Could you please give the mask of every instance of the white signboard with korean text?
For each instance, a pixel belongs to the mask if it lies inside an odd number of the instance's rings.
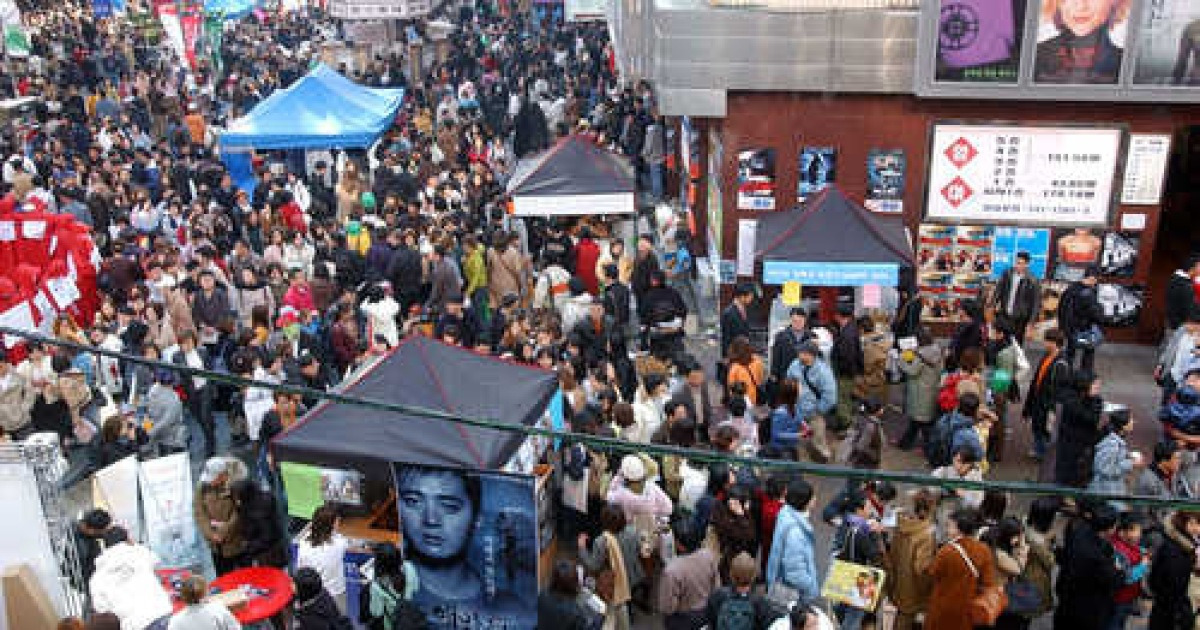
[[[1171,136],[1164,134],[1131,134],[1127,153],[1121,198],[1122,204],[1137,205],[1156,205],[1160,203],[1171,149]]]
[[[1115,176],[1124,132],[1117,128],[1041,127],[990,125],[937,124],[934,129],[930,159],[927,199],[927,221],[981,224],[1017,223],[1064,226],[1106,226],[1109,222]]]

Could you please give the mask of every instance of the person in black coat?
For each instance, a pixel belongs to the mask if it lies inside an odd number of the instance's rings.
[[[1080,334],[1089,331],[1101,322],[1101,311],[1096,290],[1099,274],[1098,268],[1091,266],[1085,271],[1083,279],[1070,285],[1060,299],[1058,311],[1059,327],[1063,333],[1066,343],[1068,363],[1074,367],[1076,354],[1081,354],[1079,370],[1093,372],[1095,347],[1080,343]]]
[[[636,254],[630,280],[632,291],[636,299],[640,302],[650,287],[653,273],[660,270],[658,259],[654,252],[653,244],[650,235],[643,235],[638,238]]]
[[[1187,261],[1185,267],[1174,272],[1168,281],[1165,303],[1165,325],[1163,339],[1164,346],[1168,343],[1176,331],[1187,319],[1192,309],[1196,304],[1194,288],[1194,279],[1200,275],[1200,255],[1192,255]]]
[[[1069,390],[1070,386],[1071,369],[1062,354],[1063,341],[1061,331],[1053,328],[1046,331],[1043,336],[1045,353],[1036,366],[1029,384],[1021,417],[1030,419],[1034,442],[1033,447],[1033,456],[1040,461],[1044,457],[1050,436],[1048,425],[1049,414]]]
[[[721,349],[720,356],[727,357],[729,348],[733,339],[740,337],[750,337],[751,332],[749,323],[747,310],[754,299],[754,288],[752,284],[744,283],[735,287],[732,302],[721,312],[720,323]]]
[[[1063,486],[1083,487],[1089,482],[1093,449],[1100,437],[1100,425],[1103,402],[1099,395],[1100,380],[1091,374],[1083,373],[1075,375],[1073,391],[1065,395],[1059,424],[1055,460],[1055,482]]]
[[[1085,501],[1080,502],[1079,516],[1068,525],[1063,538],[1064,543],[1059,552],[1058,563],[1060,568],[1055,588],[1058,599],[1054,614],[1054,628],[1076,630],[1106,630],[1114,611],[1113,595],[1121,583],[1121,576],[1115,565],[1115,551],[1109,541],[1117,525],[1117,512],[1106,503]]]
[[[993,305],[997,313],[1009,323],[1018,343],[1023,344],[1027,327],[1036,315],[1039,307],[1041,290],[1038,282],[1029,272],[1030,256],[1029,252],[1021,251],[1016,254],[1013,266],[1006,270],[1002,275],[992,299]]]
[[[1195,612],[1189,594],[1189,584],[1195,568],[1197,540],[1200,535],[1200,514],[1180,511],[1173,514],[1164,525],[1165,538],[1154,554],[1147,585],[1154,596],[1147,630],[1193,630],[1195,622]]]
[[[238,522],[244,542],[242,561],[243,566],[267,566],[286,569],[288,562],[287,543],[274,497],[271,493],[261,490],[253,480],[247,478],[235,482],[231,488],[231,494],[236,506]]]
[[[958,316],[960,320],[951,340],[947,359],[946,370],[952,372],[957,370],[963,352],[968,348],[978,348],[982,350],[984,345],[983,332],[983,323],[984,315],[983,310],[979,302],[973,299],[966,299],[959,303]]]
[[[789,317],[789,325],[775,334],[771,347],[769,368],[768,383],[772,390],[776,389],[781,382],[786,379],[786,374],[789,367],[798,357],[799,348],[805,343],[813,339],[812,334],[808,328],[807,314],[803,308],[795,307],[790,310]]]
[[[577,566],[574,562],[561,558],[555,564],[548,589],[539,595],[537,604],[538,612],[536,630],[597,630],[602,627],[603,617],[586,608],[579,602],[581,591]]]
[[[407,313],[410,307],[414,304],[420,303],[423,274],[422,256],[410,243],[399,244],[395,251],[387,268],[386,275],[392,284],[396,299],[400,304],[402,313]]]
[[[293,578],[295,589],[295,598],[293,602],[293,618],[295,630],[353,630],[354,626],[346,616],[339,611],[333,598],[324,587],[319,572],[309,567],[304,567],[297,570]]]

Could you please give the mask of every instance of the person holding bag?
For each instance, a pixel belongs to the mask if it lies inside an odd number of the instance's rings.
[[[624,512],[616,504],[607,504],[600,513],[600,521],[603,532],[589,544],[586,532],[579,534],[578,543],[579,558],[584,567],[596,577],[596,593],[606,604],[603,627],[607,629],[626,630],[630,628],[629,604],[634,589],[645,581],[645,574],[638,559],[639,537],[634,527],[627,526]]]
[[[811,601],[820,594],[815,557],[815,540],[813,527],[808,514],[814,495],[812,485],[802,479],[793,479],[788,486],[785,497],[785,503],[777,518],[766,570],[766,581],[768,588],[768,598],[776,605],[789,607],[798,601]]]
[[[933,583],[924,625],[924,630],[971,630],[977,625],[992,625],[1004,606],[993,606],[995,616],[990,619],[980,619],[972,613],[981,594],[1001,588],[996,578],[993,554],[988,546],[974,538],[984,522],[977,509],[963,508],[955,512],[946,526],[948,542],[941,547],[928,571]]]

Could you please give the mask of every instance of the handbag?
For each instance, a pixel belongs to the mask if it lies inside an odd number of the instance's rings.
[[[968,613],[973,626],[990,626],[994,624],[1007,605],[1007,598],[1004,587],[1000,585],[986,586],[980,585],[968,605]],[[981,574],[963,548],[956,541],[949,542],[960,555],[977,581],[981,578]]]
[[[1043,597],[1038,588],[1029,580],[1023,577],[1017,577],[1007,583],[1004,589],[1008,602],[1004,612],[1029,617],[1035,616],[1043,609]]]

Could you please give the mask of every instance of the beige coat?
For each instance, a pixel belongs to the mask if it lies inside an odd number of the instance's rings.
[[[500,300],[508,293],[515,293],[525,298],[526,292],[526,261],[520,252],[510,246],[502,253],[495,250],[489,250],[487,256],[487,268],[489,275],[488,289],[490,302],[494,305],[500,304]]]
[[[914,614],[924,611],[928,602],[932,584],[927,572],[936,552],[935,528],[930,520],[917,518],[906,514],[901,514],[886,557],[888,576],[886,583],[889,598],[901,613]]]
[[[200,531],[215,552],[224,558],[230,558],[241,554],[243,545],[234,501],[226,488],[205,485],[200,488],[194,498],[194,517]]]

